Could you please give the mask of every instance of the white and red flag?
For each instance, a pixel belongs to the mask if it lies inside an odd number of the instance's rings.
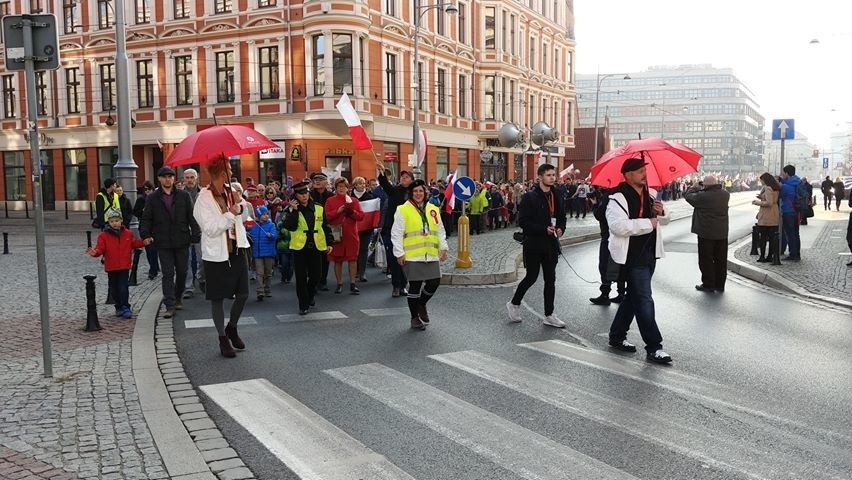
[[[422,165],[422,164],[425,159],[428,146],[427,140],[426,131],[422,129],[419,129],[419,134],[418,157],[418,166]]]
[[[572,173],[574,169],[574,164],[572,163],[567,167],[560,172],[559,174],[559,178],[564,180],[564,179]]]
[[[353,143],[356,150],[372,150],[372,143],[361,123],[360,119],[351,102],[347,94],[345,92],[336,106],[336,107],[346,123]]]
[[[368,230],[377,228],[379,225],[381,215],[380,214],[380,198],[375,198],[369,200],[361,201],[360,205],[364,215],[363,219],[357,222],[357,230],[360,231]]]
[[[445,209],[448,213],[452,213],[455,203],[454,187],[456,180],[455,172],[451,172],[448,176],[446,180],[447,186],[444,193],[445,203]]]

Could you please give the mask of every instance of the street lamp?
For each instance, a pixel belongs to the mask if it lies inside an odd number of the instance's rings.
[[[453,3],[441,3],[421,5],[418,0],[415,4],[414,39],[413,70],[414,86],[416,93],[413,109],[414,114],[413,123],[413,168],[412,173],[416,179],[421,176],[419,157],[419,106],[421,99],[419,65],[419,32],[423,15],[430,9],[444,9],[444,12],[451,14],[458,14],[458,7]]]
[[[608,77],[618,75],[624,75],[623,80],[629,80],[632,78],[626,73],[613,73],[601,75],[598,71],[596,85],[595,106],[594,135],[594,152],[593,163],[597,161],[598,157],[598,122],[599,100],[600,91],[601,89],[602,81]]]
[[[116,44],[115,61],[116,73],[118,136],[117,142],[118,150],[118,160],[114,167],[116,180],[123,188],[131,202],[135,201],[137,188],[136,181],[136,174],[137,166],[132,158],[131,120],[129,98],[128,59],[126,51],[126,32],[125,9],[123,0],[115,0],[114,11],[115,16]]]

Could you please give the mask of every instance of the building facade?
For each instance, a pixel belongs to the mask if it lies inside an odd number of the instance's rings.
[[[673,67],[652,67],[645,71],[623,74],[603,76],[578,74],[576,78],[581,127],[594,126],[596,96],[599,86],[598,113],[598,128],[606,124],[614,147],[638,138],[660,137],[687,145],[703,155],[701,166],[704,171],[720,171],[725,175],[757,173],[763,170],[764,130],[764,119],[753,94],[731,69],[714,68],[708,65],[684,65]],[[598,78],[603,79],[598,87]]]
[[[412,149],[413,102],[419,88],[419,121],[429,140],[422,178],[441,179],[451,171],[491,180],[529,177],[535,152],[497,146],[497,132],[508,121],[526,129],[543,120],[560,131],[559,140],[548,147],[556,161],[572,146],[575,114],[573,14],[572,0],[453,1],[459,12],[453,15],[425,0],[168,0],[125,0],[130,91],[117,91],[115,64],[115,27],[112,0],[0,1],[1,14],[52,13],[57,16],[61,65],[56,71],[37,72],[36,79],[46,208],[62,208],[67,200],[74,209],[88,208],[103,179],[111,176],[117,157],[116,97],[128,94],[131,106],[133,147],[138,183],[151,178],[181,139],[215,122],[245,124],[279,142],[282,150],[233,158],[235,176],[260,180],[300,178],[323,167],[340,168],[345,176],[375,177],[374,155],[381,156],[394,173],[406,168]],[[4,174],[0,197],[20,208],[23,201],[31,200],[29,145],[25,137],[26,97],[24,73],[7,72],[0,66],[3,109],[0,113],[0,165]],[[346,127],[334,104],[347,92],[373,141],[375,151],[354,151]],[[420,18],[418,59],[412,57],[416,18]],[[415,64],[421,81],[413,85]]]

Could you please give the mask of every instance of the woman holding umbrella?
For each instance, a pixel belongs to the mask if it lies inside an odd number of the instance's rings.
[[[423,180],[415,180],[408,187],[408,200],[397,208],[391,233],[393,253],[404,272],[408,281],[408,304],[411,316],[411,329],[425,330],[430,321],[426,308],[426,304],[436,292],[440,282],[440,261],[446,260],[448,248],[445,231],[438,207],[428,202],[427,186]]]
[[[208,162],[206,168],[211,178],[210,184],[199,192],[194,208],[194,216],[201,229],[201,249],[207,281],[205,294],[211,305],[213,320],[219,336],[220,353],[229,359],[235,357],[234,349],[243,350],[245,346],[237,331],[237,325],[249,293],[246,257],[249,246],[243,222],[249,218],[249,207],[243,200],[238,192],[232,190],[229,181],[232,174],[229,160],[223,155]],[[224,322],[224,298],[234,298],[227,327]]]

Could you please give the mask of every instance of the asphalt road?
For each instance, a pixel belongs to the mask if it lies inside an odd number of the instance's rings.
[[[252,294],[244,314],[257,322],[240,328],[248,348],[231,361],[220,357],[214,328],[184,328],[184,320],[211,318],[206,301],[191,299],[175,321],[176,342],[188,376],[203,392],[204,404],[229,441],[259,479],[325,478],[510,479],[620,478],[725,479],[754,478],[849,478],[852,471],[852,378],[846,373],[852,364],[850,312],[786,297],[730,275],[725,294],[695,292],[700,277],[689,218],[665,227],[667,257],[658,262],[653,284],[658,322],[674,364],[666,368],[645,362],[638,331],[632,330],[627,338],[641,347],[639,353],[624,356],[606,350],[606,333],[617,306],[592,306],[587,299],[597,295],[596,242],[566,248],[557,272],[557,313],[569,326],[562,331],[541,326],[542,290],[540,282],[527,293],[524,323],[508,324],[504,305],[515,287],[441,287],[429,306],[433,324],[424,332],[409,331],[404,299],[391,298],[389,281],[374,271],[359,297],[322,292],[315,311],[342,318],[307,320],[297,318],[294,287],[275,284],[272,301],[256,302]],[[731,240],[749,235],[754,216],[753,207],[732,208]]]

